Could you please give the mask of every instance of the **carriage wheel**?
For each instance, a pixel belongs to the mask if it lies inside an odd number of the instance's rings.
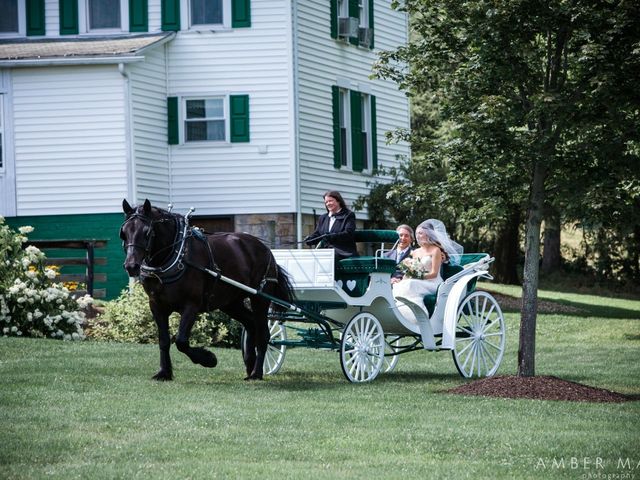
[[[498,369],[504,353],[505,345],[505,326],[503,314],[495,298],[485,291],[475,291],[465,298],[458,310],[455,334],[455,346],[452,352],[456,368],[464,378],[493,376]]]
[[[385,353],[384,362],[382,368],[382,373],[388,373],[393,371],[397,364],[399,360],[399,355],[389,355],[390,353],[394,353],[400,345],[402,337],[397,335],[390,335],[385,337]]]
[[[281,322],[273,320],[269,320],[268,325],[270,333],[270,337],[265,356],[263,368],[265,375],[274,375],[279,371],[283,364],[285,359],[286,345],[279,343],[287,340],[286,328]],[[246,331],[243,327],[241,339],[241,344],[243,356],[246,349]]]
[[[382,327],[376,317],[367,312],[361,312],[355,316],[346,324],[341,338],[340,353],[341,366],[344,374],[350,382],[367,382],[373,380],[381,370],[384,360],[385,339]]]

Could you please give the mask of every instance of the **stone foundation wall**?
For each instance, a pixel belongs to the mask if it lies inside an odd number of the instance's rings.
[[[259,238],[272,248],[296,248],[296,215],[292,213],[286,214],[265,214],[235,215],[235,231],[248,233]],[[315,230],[315,219],[313,215],[302,215],[302,238],[306,237]],[[363,228],[364,222],[357,220],[357,229]]]

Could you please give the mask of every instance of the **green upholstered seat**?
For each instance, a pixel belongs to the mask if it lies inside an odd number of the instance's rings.
[[[364,230],[356,230],[354,233],[354,238],[356,242],[367,242],[386,243],[390,243],[394,244],[399,238],[398,233],[394,230],[388,230],[366,229]]]
[[[395,272],[396,263],[393,259],[365,256],[362,257],[348,258],[339,261],[336,270],[336,280],[342,281],[342,289],[349,295],[353,297],[358,297],[363,295],[369,286],[370,274],[376,272],[388,273],[389,275]]]

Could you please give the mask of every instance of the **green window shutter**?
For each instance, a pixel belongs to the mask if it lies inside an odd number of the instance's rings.
[[[148,32],[148,0],[129,0],[129,32]]]
[[[338,0],[330,0],[330,34],[331,38],[338,39]]]
[[[352,167],[353,171],[363,171],[362,130],[362,126],[361,93],[356,91],[350,91],[350,106],[351,126],[352,160]]]
[[[179,144],[179,118],[178,97],[168,97],[167,100],[168,133],[168,144],[173,145]]]
[[[45,7],[44,0],[26,0],[27,36],[45,35]]]
[[[240,28],[251,27],[250,0],[232,0],[232,28]]]
[[[333,152],[334,168],[339,169],[341,168],[341,154],[340,156],[341,148],[340,121],[340,92],[338,86],[332,86],[332,98],[333,132]]]
[[[378,168],[377,145],[377,130],[376,107],[376,98],[374,95],[370,95],[370,106],[371,110],[370,114],[371,122],[371,162],[372,170],[375,174]]]
[[[348,0],[349,2],[348,7],[349,17],[355,18],[359,18],[359,0]],[[353,45],[358,45],[359,41],[358,36],[349,38],[349,43]]]
[[[79,33],[78,26],[78,0],[59,0],[60,35],[75,35]]]
[[[239,142],[250,142],[249,121],[249,95],[230,95],[230,141],[234,143]]]
[[[161,31],[180,31],[180,0],[161,0]]]
[[[375,30],[374,27],[374,5],[375,1],[373,0],[369,0],[369,26],[371,33],[371,41],[369,47],[371,49],[375,48],[374,47]]]

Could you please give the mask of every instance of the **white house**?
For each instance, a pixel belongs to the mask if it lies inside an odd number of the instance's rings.
[[[379,50],[394,49],[408,40],[407,15],[393,10],[385,0],[0,0],[0,213],[12,224],[33,224],[33,238],[95,238],[107,240],[108,296],[116,295],[125,282],[118,234],[123,197],[135,204],[147,198],[160,207],[172,202],[175,212],[195,207],[198,222],[211,229],[246,231],[278,245],[299,240],[313,228],[314,212],[323,213],[322,192],[338,189],[349,203],[368,191],[380,167],[395,166],[410,154],[408,144],[386,144],[384,132],[409,125],[409,99],[391,82],[369,78]],[[362,224],[368,213],[356,212]]]

